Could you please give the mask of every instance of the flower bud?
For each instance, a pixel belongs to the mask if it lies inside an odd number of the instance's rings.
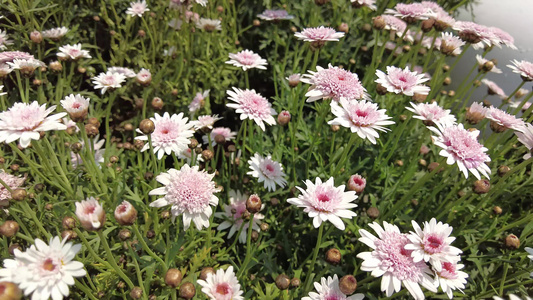
[[[164,104],[164,103],[162,99],[158,97],[154,97],[152,100],[151,104],[154,109],[157,110],[161,110],[163,108]]]
[[[433,28],[435,24],[435,20],[431,18],[430,18],[421,22],[421,28],[423,32],[430,32]]]
[[[338,26],[338,30],[342,32],[348,33],[349,31],[349,27],[347,23],[342,23]]]
[[[92,117],[87,120],[87,124],[91,124],[95,126],[97,128],[99,128],[101,124],[100,125],[100,121],[97,118],[93,117]]]
[[[259,233],[257,231],[253,230],[251,234],[251,240],[252,242],[256,242],[257,241],[259,237]]]
[[[17,285],[11,282],[5,281],[1,282],[0,283],[0,299],[3,300],[18,300],[22,298],[22,292]]]
[[[181,272],[179,269],[173,268],[169,268],[165,276],[165,283],[169,286],[173,288],[177,288],[180,284],[182,280],[183,277]]]
[[[12,191],[12,195],[11,195],[13,200],[19,201],[23,201],[27,196],[27,191],[21,188],[17,188]]]
[[[206,161],[210,161],[213,157],[214,155],[213,151],[212,151],[208,149],[201,151],[202,158]]]
[[[274,197],[270,199],[270,204],[273,206],[277,206],[279,203],[279,199]]]
[[[342,256],[339,250],[335,248],[330,248],[326,253],[326,261],[331,264],[334,265],[340,264]]]
[[[215,135],[214,139],[215,143],[220,145],[224,145],[226,141],[226,139],[223,135],[219,134]]]
[[[63,66],[62,66],[61,62],[57,61],[52,61],[54,62],[50,62],[49,65],[50,69],[55,72],[61,72],[63,70]]]
[[[340,291],[346,295],[350,295],[354,293],[357,287],[357,282],[356,278],[352,275],[344,275],[339,281],[339,287]]]
[[[387,88],[379,83],[376,86],[376,90],[377,94],[382,95],[384,95],[388,93]]]
[[[414,93],[414,95],[412,97],[413,100],[419,103],[425,102],[427,98],[427,95],[417,94],[419,93]]]
[[[508,248],[513,249],[518,249],[520,246],[520,242],[519,238],[515,235],[513,234],[509,234],[505,239],[505,244]]]
[[[433,172],[436,169],[440,167],[440,169],[436,172],[439,173],[440,173],[443,169],[438,162],[433,162],[428,165],[428,170],[429,172]]]
[[[131,238],[131,232],[127,229],[123,229],[119,231],[118,236],[120,240],[125,241]]]
[[[347,186],[349,190],[359,193],[363,192],[363,191],[366,186],[366,179],[360,175],[358,174],[353,174],[349,179]]]
[[[150,84],[152,80],[152,76],[149,70],[145,69],[143,69],[137,73],[136,78],[136,82],[145,87],[149,85],[151,85]]]
[[[70,240],[77,238],[77,233],[75,231],[71,230],[65,230],[61,232],[61,235],[62,239],[67,240],[67,241]]]
[[[132,299],[140,299],[142,297],[143,293],[142,289],[139,287],[135,287],[131,290],[130,295]]]
[[[62,223],[62,227],[65,229],[72,229],[76,227],[76,221],[73,217],[67,216],[63,218]]]
[[[186,299],[191,299],[195,296],[196,290],[194,284],[193,284],[190,282],[186,282],[180,287],[179,292],[179,296]]]
[[[288,289],[291,282],[288,276],[284,274],[281,274],[276,277],[275,282],[276,286],[281,290],[285,290]]]
[[[19,224],[15,221],[11,221],[9,220],[3,223],[0,227],[0,235],[7,237],[11,237],[15,236],[19,229]]]
[[[141,132],[147,135],[153,133],[155,129],[155,125],[153,121],[149,119],[145,119],[141,121],[139,125],[139,130],[140,128]]]
[[[507,128],[506,126],[501,125],[496,122],[492,120],[490,122],[490,127],[492,131],[496,133],[500,133],[504,132]]]
[[[41,43],[43,39],[42,34],[38,31],[34,31],[30,33],[30,38],[32,42],[37,44]]]
[[[446,85],[450,85],[451,83],[451,78],[449,77],[445,77],[443,81],[443,84]]]
[[[502,212],[503,212],[501,207],[497,206],[494,206],[493,208],[493,212],[498,215],[502,214]]]
[[[366,212],[369,217],[373,219],[377,219],[378,218],[380,213],[378,208],[376,207],[369,207]]]
[[[284,110],[280,112],[277,118],[278,124],[280,124],[282,126],[286,126],[289,122],[291,120],[291,116],[290,112]]]
[[[498,168],[498,174],[499,176],[503,176],[509,172],[510,170],[511,169],[507,166],[503,165]]]
[[[214,276],[215,272],[214,269],[211,267],[205,267],[201,270],[200,275],[200,279],[205,280],[206,280],[208,275],[211,274],[213,274]]]
[[[91,197],[86,200],[83,200],[75,203],[76,209],[76,215],[78,218],[82,227],[88,231],[92,231],[97,230],[103,227],[106,217],[103,208],[94,197]]]
[[[267,223],[261,223],[260,225],[260,229],[265,232],[269,230],[269,224]]]
[[[383,17],[382,16],[378,16],[373,18],[373,27],[378,30],[381,30],[385,28],[386,24],[386,23]]]
[[[99,134],[99,130],[95,125],[91,124],[86,124],[85,126],[85,130],[89,138],[94,138]]]
[[[262,202],[260,198],[257,194],[253,194],[247,199],[246,204],[246,208],[248,212],[252,213],[256,213],[260,211],[262,206]]]
[[[475,193],[480,194],[484,194],[488,192],[490,188],[490,181],[486,179],[480,179],[482,180],[477,180],[474,182],[473,189]]]
[[[289,83],[289,86],[293,88],[297,86],[300,82],[300,74],[291,74],[287,79]]]
[[[20,167],[18,164],[12,164],[11,166],[10,164],[10,169],[15,172],[19,171]]]
[[[300,286],[301,282],[299,278],[292,278],[290,282],[290,286],[294,288],[296,288]]]
[[[121,204],[116,207],[114,214],[115,218],[120,225],[130,225],[134,224],[137,218],[137,211],[133,205],[129,202],[124,200]]]
[[[258,19],[254,19],[253,22],[253,26],[257,27],[261,25],[261,23]]]

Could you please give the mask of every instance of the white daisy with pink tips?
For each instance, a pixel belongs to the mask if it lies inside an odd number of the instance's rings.
[[[402,94],[408,96],[413,96],[415,93],[421,95],[428,95],[430,91],[429,87],[421,84],[428,81],[430,79],[424,74],[418,74],[417,72],[413,72],[407,67],[404,69],[392,66],[386,66],[387,73],[380,70],[375,71],[378,78],[375,82],[382,85],[388,92],[392,92],[396,94]]]
[[[237,67],[241,67],[245,71],[255,68],[260,69],[266,69],[267,60],[262,58],[257,54],[250,50],[243,50],[237,53],[230,53],[229,56],[230,60],[225,62],[226,64],[230,64]]]
[[[242,300],[245,298],[242,296],[243,292],[236,276],[233,270],[233,266],[229,266],[226,270],[218,269],[216,273],[208,273],[206,280],[198,280],[197,282],[202,288],[202,292],[211,300]]]
[[[247,172],[247,174],[257,178],[259,183],[264,182],[264,187],[270,191],[276,191],[276,184],[283,188],[288,183],[284,177],[287,175],[283,172],[283,167],[280,162],[273,161],[270,154],[265,157],[263,157],[256,152],[253,157],[248,161],[251,171]]]
[[[413,118],[418,119],[424,121],[426,125],[431,125],[435,123],[449,124],[453,124],[456,120],[455,116],[450,113],[450,110],[446,110],[438,105],[436,102],[430,103],[422,103],[416,104],[410,101],[411,107],[406,107],[406,109],[416,114]]]
[[[305,102],[312,102],[321,99],[331,99],[338,101],[343,97],[349,100],[358,100],[365,99],[369,100],[370,98],[360,81],[357,74],[351,72],[329,64],[328,68],[316,67],[317,71],[309,71],[309,74],[304,74],[300,80],[300,81],[311,85],[311,86],[305,96],[309,98]]]
[[[273,116],[278,114],[272,107],[268,100],[254,90],[243,90],[233,87],[233,90],[227,90],[228,99],[236,103],[229,103],[225,106],[236,109],[236,113],[240,114],[240,120],[251,119],[265,132],[265,122],[269,125],[275,125],[276,122]]]
[[[468,274],[460,270],[464,268],[464,265],[457,262],[443,262],[442,266],[440,271],[436,272],[436,280],[442,291],[446,293],[449,299],[453,299],[453,291],[458,290],[462,292],[462,289],[464,289],[467,282]]]

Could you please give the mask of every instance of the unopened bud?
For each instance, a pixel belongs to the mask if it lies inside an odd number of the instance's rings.
[[[0,226],[0,235],[7,237],[11,237],[15,236],[19,229],[19,224],[15,221],[7,220],[9,221],[3,222],[5,223]]]
[[[445,77],[444,81],[443,79],[443,84],[446,85],[450,85],[451,83],[451,78],[449,77]]]
[[[432,172],[436,169],[440,167],[440,169],[436,172],[438,173],[442,171],[443,169],[438,162],[433,162],[428,165],[428,171],[430,172]]]
[[[288,289],[291,282],[288,276],[284,274],[281,274],[276,277],[275,282],[276,286],[281,290],[285,290]]]
[[[173,268],[169,268],[165,276],[165,283],[169,286],[173,288],[174,288],[178,287],[181,283],[183,277],[181,272],[179,269]]]
[[[288,124],[291,119],[291,115],[289,111],[284,110],[280,112],[277,118],[278,124],[282,125],[280,126],[285,126]]]
[[[256,213],[260,211],[262,206],[262,202],[260,198],[257,194],[253,194],[247,199],[246,204],[246,208],[248,212],[252,213]]]
[[[133,225],[135,222],[137,218],[137,211],[133,205],[129,202],[124,200],[121,204],[116,207],[114,214],[115,218],[120,225]]]
[[[290,286],[294,288],[296,288],[300,286],[301,282],[299,278],[292,278],[290,282]]]
[[[265,232],[269,230],[269,224],[267,223],[261,223],[260,225],[260,229]]]
[[[215,135],[214,139],[215,143],[220,145],[224,145],[226,141],[226,137],[225,139],[224,135],[218,134],[216,135]]]
[[[356,290],[357,286],[357,282],[356,278],[352,275],[344,275],[339,281],[339,288],[344,295],[349,295],[353,294]]]
[[[75,231],[71,230],[65,230],[61,232],[61,235],[62,239],[67,240],[72,240],[77,238],[77,233]]]
[[[430,18],[421,22],[421,28],[423,32],[429,32],[433,29],[435,22],[435,20],[431,18]]]
[[[30,38],[32,42],[37,44],[41,43],[43,39],[42,34],[38,31],[34,31],[30,33]]]
[[[0,299],[3,300],[18,300],[22,298],[22,292],[19,287],[15,284],[11,282],[5,281],[1,282],[0,283]]]
[[[192,149],[196,148],[198,145],[198,140],[197,140],[193,138],[192,139],[191,137],[190,142],[188,145],[189,148]]]
[[[214,156],[214,155],[213,151],[212,151],[208,149],[201,151],[202,157],[205,161],[207,161],[211,160]]]
[[[380,95],[384,95],[388,93],[387,88],[379,83],[378,83],[376,87],[376,92]]]
[[[348,33],[349,31],[349,27],[347,23],[342,23],[338,26],[338,30],[342,32]]]
[[[98,129],[95,125],[91,124],[86,124],[85,126],[85,130],[88,137],[90,138],[94,138],[99,134],[99,130]]]
[[[161,110],[163,108],[164,104],[164,103],[162,99],[158,97],[154,97],[152,100],[151,104],[154,109],[157,110]]]
[[[19,201],[23,201],[27,196],[27,191],[21,188],[16,188],[18,189],[13,190],[11,195],[13,200]]]
[[[366,212],[369,217],[373,219],[377,219],[378,218],[380,213],[378,208],[376,207],[369,207]]]
[[[497,206],[494,206],[493,208],[493,212],[498,215],[502,214],[503,211],[501,207]]]
[[[131,239],[131,232],[127,229],[123,229],[119,231],[118,236],[120,240],[124,241],[129,239],[130,237]]]
[[[414,93],[414,95],[412,97],[413,100],[419,103],[425,102],[427,98],[427,95],[417,94],[419,93]]]
[[[488,192],[490,188],[490,181],[486,179],[480,179],[482,180],[477,180],[474,182],[473,189],[475,193],[480,194],[484,194]]]
[[[341,261],[342,256],[339,250],[335,248],[330,248],[326,253],[326,261],[331,264],[336,265],[340,263]]]
[[[179,296],[186,299],[191,299],[195,296],[196,292],[195,285],[190,282],[186,282],[180,287],[179,292]]]
[[[507,166],[503,165],[498,168],[498,174],[499,176],[503,176],[509,172],[510,170],[511,169]]]
[[[366,186],[366,179],[360,175],[358,174],[353,174],[349,179],[347,186],[349,190],[359,193],[363,192],[363,191]]]
[[[386,24],[386,23],[383,17],[382,16],[378,16],[373,18],[373,27],[378,30],[381,30],[385,28]]]
[[[54,62],[50,62],[49,66],[52,71],[57,72],[61,72],[63,70],[63,66],[62,66],[61,62],[57,61],[52,61]]]
[[[215,272],[213,268],[211,267],[205,267],[201,270],[200,275],[200,279],[205,280],[206,280],[208,275],[211,274],[215,274]]]
[[[135,287],[131,290],[130,295],[132,299],[140,299],[142,297],[143,293],[142,289],[139,287]]]
[[[67,216],[63,218],[62,223],[62,227],[65,229],[72,229],[76,227],[76,221],[73,217]]]
[[[515,235],[513,234],[509,234],[505,239],[505,244],[508,248],[513,249],[518,249],[520,246],[520,242],[519,238]]]
[[[331,130],[334,132],[336,132],[340,130],[340,126],[338,125],[331,125]]]
[[[261,25],[261,23],[258,19],[254,19],[253,22],[253,26],[257,27]]]

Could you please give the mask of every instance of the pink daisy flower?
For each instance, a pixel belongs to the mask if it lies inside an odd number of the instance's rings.
[[[242,67],[243,71],[248,71],[246,70],[254,68],[261,69],[266,69],[267,61],[259,56],[259,55],[250,50],[243,50],[235,54],[230,52],[229,56],[230,60],[225,63],[230,64],[238,67]]]
[[[459,38],[448,32],[444,33],[444,31],[441,35],[440,44],[439,48],[441,52],[447,55],[453,55],[455,56],[461,54],[462,51],[461,46],[465,45],[465,42]]]
[[[200,109],[203,105],[205,100],[209,95],[210,90],[205,90],[207,91],[199,92],[197,93],[188,107],[190,112],[193,113]]]
[[[139,84],[144,85],[149,85],[152,79],[152,75],[150,71],[150,70],[142,68],[136,75],[136,80]]]
[[[186,231],[189,227],[192,220],[198,230],[209,226],[209,219],[213,211],[210,206],[214,206],[218,205],[218,198],[213,194],[220,191],[212,180],[215,174],[209,174],[204,171],[200,171],[198,166],[191,167],[186,163],[180,170],[170,169],[166,173],[164,172],[157,176],[156,180],[165,186],[150,191],[149,196],[157,195],[164,196],[149,204],[152,207],[162,207],[170,205],[171,207],[172,220],[174,221],[177,216],[183,215],[183,224]]]
[[[493,40],[493,44],[499,47],[502,47],[499,45],[505,45],[510,48],[516,50],[517,48],[514,44],[514,39],[510,34],[499,28],[495,27],[489,27],[490,31],[491,31],[495,38]]]
[[[312,43],[312,46],[319,47],[324,45],[328,41],[339,41],[340,38],[344,37],[345,33],[343,32],[336,32],[335,29],[328,27],[321,26],[314,28],[306,28],[300,32],[296,32],[295,35],[299,40],[301,40]]]
[[[350,210],[358,206],[352,202],[358,198],[354,191],[347,191],[346,193],[344,184],[335,188],[333,176],[323,183],[317,176],[314,183],[309,180],[304,181],[307,187],[306,190],[297,187],[302,194],[296,198],[291,198],[286,201],[289,203],[304,208],[304,212],[308,213],[309,217],[313,218],[313,224],[316,229],[325,221],[330,221],[334,226],[340,230],[345,230],[345,225],[341,218],[351,219],[358,214]]]
[[[512,129],[516,131],[521,131],[525,123],[521,118],[517,118],[513,115],[509,114],[506,112],[493,106],[488,108],[486,118],[492,121],[504,129]]]
[[[533,125],[526,122],[525,126],[522,127],[521,131],[515,131],[516,136],[518,137],[518,141],[519,141],[530,151],[524,155],[522,158],[526,160],[532,157],[533,147]]]
[[[275,120],[273,116],[278,114],[271,106],[269,101],[254,90],[243,90],[233,87],[233,90],[227,90],[227,94],[229,95],[229,100],[236,102],[234,103],[229,103],[225,106],[236,109],[236,113],[240,114],[240,120],[251,119],[265,132],[265,122],[269,125],[275,125]]]
[[[490,61],[490,60],[487,59],[478,54],[477,56],[476,54],[476,60],[478,64],[478,70],[480,71],[484,70],[484,67],[486,63]],[[490,72],[498,74],[502,74],[502,70],[498,68],[494,65],[489,71]]]
[[[236,276],[233,270],[233,266],[229,266],[225,272],[219,268],[215,274],[211,273],[208,274],[206,280],[197,280],[197,282],[202,288],[202,292],[211,300],[244,300],[244,297],[242,296],[243,292]]]
[[[105,212],[101,204],[93,197],[90,197],[85,200],[80,201],[75,203],[76,208],[75,213],[79,220],[82,227],[87,230],[97,230],[103,227],[104,223],[106,219]]]
[[[211,145],[214,146],[216,145],[215,138],[218,135],[222,135],[225,139],[226,141],[230,141],[236,138],[236,132],[230,130],[232,129],[225,127],[216,127],[212,129],[213,130],[209,133],[210,135],[211,141]],[[207,144],[209,140],[206,134],[202,137],[204,143]]]
[[[34,56],[28,53],[19,51],[7,51],[3,52],[0,52],[0,64],[5,64],[8,62],[12,62],[16,59],[24,59],[28,60],[30,59],[34,59]]]
[[[196,23],[196,27],[203,30],[207,32],[217,31],[221,31],[222,30],[221,21],[217,19],[200,18]]]
[[[361,270],[368,272],[372,272],[371,275],[375,277],[382,277],[381,284],[381,291],[385,292],[388,298],[395,292],[400,292],[402,283],[416,300],[425,298],[420,285],[433,292],[438,292],[434,282],[430,276],[432,273],[424,261],[414,262],[411,253],[413,252],[404,248],[410,242],[406,234],[402,234],[397,226],[384,222],[384,229],[377,222],[368,225],[377,233],[378,237],[373,235],[364,229],[358,230],[361,236],[358,240],[374,250],[371,252],[363,252],[358,254],[357,257],[364,260],[361,266]]]
[[[532,81],[533,79],[533,63],[527,61],[521,60],[522,61],[515,60],[511,60],[512,65],[506,65],[513,70],[513,72],[519,74],[524,81]]]
[[[436,13],[446,13],[446,12],[440,5],[435,2],[431,1],[422,1],[420,4],[425,7],[431,10]]]
[[[387,74],[380,70],[375,71],[378,78],[374,81],[386,88],[388,92],[393,92],[397,94],[402,94],[408,96],[412,96],[416,93],[422,95],[429,95],[430,87],[421,84],[429,80],[424,74],[419,74],[416,72],[411,72],[408,67],[403,69],[391,66],[387,66]]]
[[[350,175],[347,186],[349,190],[355,191],[357,193],[362,193],[364,189],[366,186],[366,179],[360,175],[359,174],[355,174],[351,176]]]
[[[88,50],[82,50],[82,46],[80,43],[73,45],[65,45],[61,47],[59,47],[59,51],[60,51],[57,55],[58,57],[66,59],[77,60],[81,58],[91,58],[91,55],[90,55]]]
[[[350,100],[354,100],[369,99],[369,96],[359,80],[358,75],[347,70],[342,69],[338,67],[333,67],[330,63],[327,69],[317,66],[317,72],[309,71],[310,74],[303,75],[301,82],[312,84],[305,96],[309,98],[305,102],[312,102],[321,99],[331,98],[336,101],[338,101],[343,97]]]
[[[446,12],[444,11],[439,11],[434,15],[432,17],[435,21],[435,22],[434,26],[436,30],[443,31],[450,27],[453,27],[456,21],[455,19]]]
[[[121,87],[123,82],[126,80],[126,76],[115,72],[109,71],[106,73],[101,73],[97,76],[92,78],[92,83],[96,86],[93,88],[97,89],[101,89],[101,94],[103,95],[107,90],[108,89],[114,89],[119,88]]]
[[[157,153],[158,160],[162,160],[164,154],[170,155],[172,152],[177,155],[187,148],[190,143],[189,139],[193,136],[194,132],[193,128],[194,124],[193,122],[187,122],[189,118],[183,118],[183,113],[177,114],[179,115],[173,114],[171,117],[168,112],[165,112],[163,117],[156,113],[154,117],[149,119],[154,122],[155,128],[154,132],[151,135],[153,149],[153,153]],[[148,136],[144,135],[134,138],[142,141],[148,141]],[[150,144],[146,142],[141,151],[142,152],[150,148]],[[138,128],[137,133],[142,133]]]
[[[247,174],[253,177],[258,178],[258,183],[264,182],[264,187],[270,191],[276,191],[276,184],[283,188],[288,183],[284,177],[287,175],[283,171],[283,167],[280,163],[275,161],[271,159],[271,155],[267,155],[267,157],[263,157],[256,152],[253,157],[248,161],[251,171],[247,172]]]
[[[142,16],[145,12],[149,11],[149,8],[147,6],[146,1],[142,0],[144,1],[130,2],[130,7],[127,9],[126,14],[132,16],[132,17],[135,16],[142,17]]]
[[[72,94],[65,97],[65,99],[60,101],[63,108],[68,112],[72,120],[78,121],[82,121],[87,115],[89,107],[90,99],[84,97],[79,94]]]
[[[480,49],[486,46],[488,47],[492,45],[495,38],[495,34],[486,26],[478,24],[473,22],[465,21],[456,21],[453,27],[453,29],[458,31],[459,37],[472,45],[474,49]]]
[[[35,70],[38,68],[45,67],[45,65],[42,61],[32,58],[28,59],[15,59],[11,62],[6,62],[8,63],[6,64],[10,66],[12,70],[19,70],[21,74],[26,75],[24,76],[29,76],[33,75]]]
[[[388,30],[395,31],[400,38],[407,26],[407,24],[402,20],[394,16],[388,15],[382,15],[383,20],[384,20],[386,25],[385,25],[384,29]]]
[[[480,173],[488,178],[491,171],[485,162],[491,161],[490,157],[485,152],[489,150],[484,147],[476,140],[480,132],[476,130],[474,131],[465,130],[462,124],[456,124],[444,126],[444,124],[436,123],[437,127],[427,127],[438,136],[432,136],[434,144],[443,149],[438,153],[442,156],[447,157],[447,164],[450,165],[456,163],[467,179],[469,170],[477,179],[480,179]]]
[[[351,0],[352,5],[356,7],[363,7],[365,6],[374,11],[377,10],[377,6],[375,4],[376,0]]]
[[[27,178],[23,178],[12,175],[7,173],[2,169],[0,171],[0,179],[12,190],[16,189],[23,185],[26,179]],[[1,207],[9,205],[9,200],[13,198],[12,197],[11,192],[4,187],[5,186],[0,184],[0,207]]]
[[[53,40],[58,40],[64,36],[68,33],[69,29],[63,26],[64,27],[51,28],[53,29],[46,30],[41,32],[43,38],[49,38]]]
[[[428,49],[431,49],[432,47],[435,49],[441,49],[442,41],[442,39],[438,37],[435,38],[427,36],[423,38],[420,44]],[[433,41],[434,40],[436,41]]]
[[[59,121],[67,113],[60,113],[49,116],[51,112],[55,111],[56,106],[52,106],[46,110],[46,104],[40,105],[35,101],[30,104],[26,103],[15,103],[8,111],[0,112],[0,142],[9,143],[20,139],[20,145],[24,148],[28,147],[32,140],[40,140],[40,132],[55,130],[66,130],[67,127]]]
[[[411,222],[415,232],[411,232],[407,237],[411,242],[405,246],[405,249],[412,250],[411,256],[412,256],[414,262],[421,262],[419,261],[429,262],[437,272],[442,272],[442,262],[453,262],[461,259],[457,256],[463,252],[455,247],[451,246],[451,244],[455,239],[455,237],[450,237],[453,228],[447,224],[441,222],[437,222],[435,218],[433,218],[428,222],[424,222],[424,229],[422,230],[420,226],[414,220]]]
[[[456,262],[443,262],[442,264],[441,271],[436,272],[436,279],[443,292],[445,292],[450,299],[454,298],[453,297],[453,290],[460,290],[464,289],[467,282],[468,274],[460,270],[464,268],[464,264],[459,264]]]
[[[114,67],[109,67],[107,70],[108,74],[110,72],[117,73],[123,75],[127,78],[132,78],[136,77],[136,72],[131,69],[126,67],[122,67],[112,66]]]
[[[406,107],[406,109],[418,115],[413,116],[416,119],[423,120],[425,125],[432,125],[436,123],[447,124],[451,124],[455,123],[456,119],[454,115],[450,114],[450,110],[446,110],[439,106],[438,106],[436,102],[430,103],[423,103],[415,104],[411,101],[410,103],[412,107]]]
[[[196,121],[194,127],[195,125],[195,130],[199,130],[203,128],[212,129],[213,129],[214,123],[217,121],[223,119],[216,114],[214,115],[207,115],[199,116]]]
[[[227,239],[231,238],[240,229],[244,219],[243,214],[246,210],[246,202],[249,196],[238,191],[230,190],[229,193],[229,204],[224,206],[224,212],[219,212],[215,213],[215,217],[220,218],[225,220],[217,227],[218,231],[224,230],[230,228]],[[252,229],[258,231],[260,230],[260,224],[262,219],[264,219],[264,215],[258,213],[253,214],[254,218],[252,225]],[[249,222],[245,222],[242,230],[238,238],[240,243],[246,243],[247,237],[247,229],[249,226]]]
[[[392,118],[385,114],[386,110],[384,109],[379,110],[377,104],[369,102],[365,100],[358,101],[356,100],[348,100],[342,97],[339,102],[331,102],[331,111],[337,117],[327,123],[330,125],[340,125],[350,129],[352,133],[357,133],[360,138],[369,140],[372,144],[376,144],[376,138],[380,138],[377,130],[385,132],[385,131],[390,130],[382,126],[394,124],[394,122],[387,120]]]
[[[481,103],[474,102],[469,108],[467,108],[466,116],[466,120],[471,124],[476,124],[478,123],[485,118],[487,113],[488,113],[488,108],[486,107]]]
[[[339,280],[336,274],[332,277],[328,276],[328,278],[322,277],[320,283],[314,281],[314,287],[318,293],[314,292],[310,292],[308,296],[300,299],[302,300],[360,300],[364,299],[364,294],[356,294],[349,296],[345,295],[340,289],[339,284]]]
[[[289,20],[294,18],[294,16],[293,15],[289,15],[287,11],[283,9],[277,9],[273,10],[266,10],[262,13],[257,15],[258,18],[268,21],[272,21]]]
[[[435,14],[431,9],[426,6],[419,3],[406,4],[402,3],[399,3],[395,5],[394,9],[387,9],[384,13],[390,14],[405,20],[410,24],[416,20],[425,20],[434,15]]]
[[[490,80],[486,79],[482,79],[481,82],[485,85],[487,86],[489,95],[496,95],[501,98],[503,99],[507,97],[507,96],[503,90],[494,82]]]

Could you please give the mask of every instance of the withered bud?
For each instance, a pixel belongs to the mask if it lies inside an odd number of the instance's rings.
[[[276,286],[281,290],[285,290],[288,289],[291,282],[288,276],[284,274],[281,274],[276,277],[275,282]]]
[[[0,283],[0,299],[3,300],[17,300],[21,299],[23,294],[19,287],[15,284],[11,282],[5,281],[1,282]]]
[[[202,157],[205,161],[207,161],[211,160],[214,156],[214,155],[213,151],[212,151],[208,149],[201,151]]]
[[[486,179],[482,179],[480,180],[476,180],[473,185],[473,189],[475,193],[480,194],[484,194],[488,192],[490,188],[490,181]]]
[[[260,198],[257,194],[253,194],[247,199],[246,203],[246,207],[247,211],[253,214],[254,213],[256,213],[260,211],[262,206],[262,202]]]
[[[154,132],[155,128],[155,125],[153,121],[149,119],[144,119],[140,122],[139,127],[139,128],[144,134],[148,135]]]
[[[141,288],[139,287],[135,287],[131,290],[130,295],[130,297],[133,299],[140,299],[142,296],[143,292]]]
[[[379,217],[380,213],[378,208],[376,207],[369,207],[366,212],[369,217],[373,219],[377,219]]]
[[[175,268],[169,268],[165,276],[165,283],[169,286],[173,288],[177,288],[181,283],[183,276],[180,270]]]
[[[144,179],[148,181],[152,180],[154,178],[154,174],[151,172],[145,172],[143,176]]]
[[[91,124],[86,124],[85,126],[85,130],[89,138],[94,138],[99,134],[99,130],[98,129],[95,125]]]
[[[373,27],[378,30],[381,30],[385,28],[386,24],[386,23],[383,17],[382,16],[378,16],[373,18]]]
[[[342,256],[339,250],[335,248],[330,248],[326,253],[326,258],[325,258],[327,262],[333,265],[336,265],[340,263],[341,261]]]
[[[19,229],[19,224],[15,221],[7,220],[9,221],[3,222],[5,223],[0,226],[0,235],[7,237],[11,237],[15,236]]]
[[[161,110],[163,108],[164,104],[164,103],[162,99],[158,97],[154,97],[152,100],[151,104],[154,109],[157,110]]]
[[[120,240],[125,241],[131,238],[131,232],[127,229],[123,229],[119,231],[118,236]]]
[[[503,211],[501,207],[497,206],[494,206],[493,208],[493,212],[498,215],[502,214]]]
[[[215,135],[214,139],[216,144],[223,145],[224,143],[225,145],[226,139],[223,135],[219,134]]]
[[[205,280],[207,279],[208,274],[215,274],[215,272],[213,268],[211,267],[205,267],[201,270],[200,275],[200,279]]]
[[[65,230],[61,232],[62,239],[67,240],[72,240],[77,238],[77,233],[75,231],[71,230]]]
[[[352,275],[344,275],[339,281],[339,288],[344,295],[349,295],[353,294],[356,290],[357,286],[357,282],[356,278]]]
[[[505,239],[505,244],[508,248],[513,249],[518,249],[520,246],[520,242],[519,238],[515,235],[513,234],[509,234]]]
[[[120,225],[133,225],[135,222],[137,218],[137,211],[133,205],[129,202],[124,200],[121,204],[116,207],[114,214],[115,218]]]
[[[73,217],[67,216],[63,218],[62,223],[62,227],[65,229],[72,229],[76,227],[76,221]]]
[[[507,166],[503,165],[498,168],[498,174],[499,176],[503,176],[509,172],[510,170],[511,169]]]
[[[179,292],[179,296],[185,299],[191,299],[195,296],[196,292],[195,285],[190,282],[186,282],[180,287]]]

